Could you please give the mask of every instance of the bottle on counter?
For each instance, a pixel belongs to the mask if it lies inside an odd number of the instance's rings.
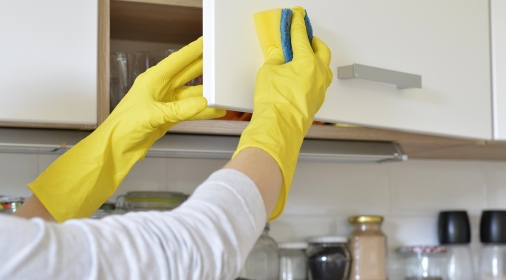
[[[479,280],[502,280],[506,279],[506,211],[495,211],[483,211],[482,214],[480,224],[480,238],[482,245],[480,260]]]
[[[269,230],[270,228],[268,223],[267,223],[262,234],[256,242],[252,250],[248,256],[244,265],[240,272],[238,279],[272,280],[279,280],[279,250],[277,244],[273,238],[268,235]]]
[[[466,211],[443,211],[439,213],[438,220],[438,233],[439,243],[443,245],[447,248],[446,258],[447,274],[449,280],[471,280],[475,279],[474,264],[471,250],[469,245],[471,241],[471,233],[468,215]]]
[[[350,275],[350,280],[387,280],[386,269],[386,237],[381,230],[381,225],[383,221],[383,217],[379,216],[351,216],[348,220],[352,227],[352,232],[349,238],[349,243],[352,259]]]

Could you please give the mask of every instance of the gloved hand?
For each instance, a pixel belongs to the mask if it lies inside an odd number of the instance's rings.
[[[207,108],[207,101],[202,95],[202,86],[181,86],[190,80],[202,74],[202,53],[203,45],[202,38],[199,39],[171,55],[139,76],[130,90],[106,120],[92,133],[60,157],[39,176],[29,187],[46,208],[58,222],[73,218],[89,217],[112,195],[134,164],[143,158],[154,142],[165,134],[169,128],[182,121],[214,118],[223,116],[226,111]]]
[[[265,19],[262,15],[256,17],[257,30],[262,47],[266,56],[264,64],[258,72],[254,94],[254,109],[252,119],[242,135],[234,157],[242,150],[249,147],[261,148],[271,155],[277,162],[282,172],[283,183],[279,197],[274,209],[270,216],[270,220],[277,218],[282,212],[284,208],[289,189],[291,185],[303,139],[310,127],[316,113],[323,104],[326,91],[332,80],[332,73],[329,67],[331,56],[329,48],[318,38],[314,37],[310,45],[304,20],[305,12],[303,8],[297,7],[293,9],[291,29],[291,40],[294,56],[291,62],[286,63],[281,47],[275,40],[269,40],[274,37],[266,33],[273,31],[265,28]]]

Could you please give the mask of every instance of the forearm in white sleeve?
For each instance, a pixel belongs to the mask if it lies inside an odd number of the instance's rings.
[[[235,279],[247,256],[263,229],[266,221],[265,207],[257,187],[251,179],[242,173],[231,169],[223,169],[212,174],[204,183],[200,185],[188,201],[175,210],[168,212],[140,212],[119,216],[115,215],[99,220],[72,220],[62,224],[48,223],[38,219],[27,220],[8,216],[0,216],[2,227],[0,243],[0,279],[16,277],[22,279],[33,277],[42,279]]]

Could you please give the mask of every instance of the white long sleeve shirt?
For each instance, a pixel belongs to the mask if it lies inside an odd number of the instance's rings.
[[[266,223],[266,214],[262,198],[254,182],[241,172],[229,169],[225,169],[216,172],[200,185],[191,197],[181,206],[171,212],[140,212],[111,216],[98,220],[85,219],[68,221],[62,224],[46,222],[38,218],[29,220],[0,214],[0,279],[185,279],[235,279]]]

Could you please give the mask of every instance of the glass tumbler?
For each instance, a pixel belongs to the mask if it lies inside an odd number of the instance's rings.
[[[166,49],[162,50],[152,51],[150,53],[152,60],[153,65],[155,65],[173,53],[177,51],[178,50],[172,49]]]
[[[239,279],[271,280],[279,280],[279,250],[277,244],[273,238],[268,235],[269,229],[270,229],[269,224],[266,224],[263,232],[255,244],[252,250],[249,254],[243,267],[239,275]]]
[[[280,280],[307,280],[307,257],[304,251],[308,248],[308,244],[304,242],[289,242],[285,243],[279,243],[280,259],[279,263],[280,265]]]
[[[133,79],[137,78],[137,77],[148,69],[156,64],[152,54],[148,51],[139,51],[134,53],[135,59],[134,63],[133,64]]]
[[[113,110],[130,89],[133,84],[135,78],[134,75],[134,71],[135,55],[131,53],[123,52],[118,52],[110,55],[110,87],[111,85],[110,94],[110,107],[111,111]]]

